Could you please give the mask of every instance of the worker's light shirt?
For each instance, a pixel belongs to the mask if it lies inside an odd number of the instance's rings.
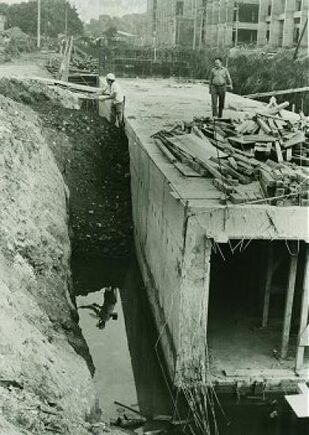
[[[232,83],[230,75],[226,67],[220,67],[218,68],[213,68],[211,72],[210,79],[210,85],[220,86],[227,85],[231,85]]]
[[[103,93],[107,93],[114,96],[113,100],[112,100],[114,104],[122,103],[124,100],[124,94],[120,86],[117,82],[113,82],[111,86],[110,86],[105,83],[104,83],[102,78],[100,78],[100,85],[103,89],[102,90]]]
[[[122,103],[124,99],[124,94],[120,86],[117,82],[113,82],[110,88],[110,95],[114,95],[114,96],[113,100],[115,104],[120,103]]]

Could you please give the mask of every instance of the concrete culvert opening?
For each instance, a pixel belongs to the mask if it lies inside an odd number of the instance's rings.
[[[303,265],[305,257],[305,246],[301,243],[286,241],[233,240],[226,244],[217,244],[212,251],[208,327],[208,336],[211,353],[211,370],[216,375],[223,374],[232,384],[243,377],[249,386],[259,374],[261,378],[267,373],[284,377],[284,370],[293,371],[296,363],[297,345],[303,289]],[[291,280],[295,282],[294,294],[288,297],[291,287]],[[297,258],[298,267],[294,267]]]

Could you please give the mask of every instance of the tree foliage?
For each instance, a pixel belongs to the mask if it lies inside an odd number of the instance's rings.
[[[64,32],[65,28],[65,19],[66,11],[67,9],[68,25],[68,35],[79,35],[83,33],[83,24],[75,7],[70,5],[70,3],[66,0],[41,0],[41,24],[42,34],[54,37]],[[7,27],[18,27],[27,34],[35,35],[37,31],[37,1],[31,1],[18,4],[7,5],[5,4],[1,4],[0,11],[7,16]]]
[[[89,24],[86,24],[86,31],[88,35],[96,37],[102,36],[108,29],[112,28],[123,31],[131,33],[139,37],[143,37],[145,33],[146,23],[146,14],[128,14],[121,17],[112,17],[108,15],[100,15],[98,19],[91,19]]]

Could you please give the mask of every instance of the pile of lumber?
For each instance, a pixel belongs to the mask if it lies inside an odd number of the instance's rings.
[[[196,118],[190,123],[180,123],[171,129],[158,132],[153,137],[157,145],[169,161],[184,175],[190,177],[211,177],[215,186],[225,193],[225,199],[235,203],[267,203],[278,206],[297,205],[308,205],[308,191],[309,183],[307,173],[309,158],[309,130],[305,120],[301,118],[296,122],[288,121],[275,113],[257,112],[252,118],[241,121],[226,119]]]

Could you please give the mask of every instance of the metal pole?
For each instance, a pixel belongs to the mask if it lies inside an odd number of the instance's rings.
[[[37,47],[40,48],[41,46],[41,0],[38,0],[37,7]]]

